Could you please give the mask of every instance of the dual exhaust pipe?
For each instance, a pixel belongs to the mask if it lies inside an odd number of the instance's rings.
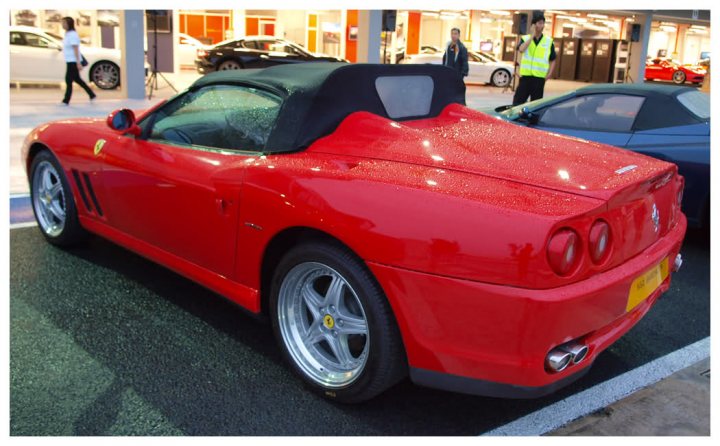
[[[584,360],[589,350],[587,346],[573,341],[551,350],[546,357],[546,365],[549,370],[553,372],[559,372],[565,369],[571,364],[577,364]]]

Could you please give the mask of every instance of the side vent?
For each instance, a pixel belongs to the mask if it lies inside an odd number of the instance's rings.
[[[93,210],[90,204],[83,184],[80,178],[78,171],[72,168],[72,174],[79,191],[82,200],[87,211],[92,212]]]
[[[103,212],[98,201],[93,189],[92,184],[89,177],[87,173],[83,173],[83,177],[88,191],[97,212],[99,216],[103,216]]]

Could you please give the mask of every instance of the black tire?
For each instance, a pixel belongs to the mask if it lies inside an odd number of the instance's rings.
[[[378,283],[361,260],[339,244],[322,242],[309,242],[297,246],[286,253],[275,270],[270,288],[270,312],[273,330],[284,356],[293,370],[313,392],[331,400],[346,403],[357,403],[371,399],[386,390],[407,375],[407,362],[399,330],[390,306]],[[367,321],[369,344],[364,366],[355,380],[342,387],[329,387],[320,384],[311,377],[293,357],[282,335],[279,320],[279,295],[284,281],[294,267],[309,263],[326,265],[338,273],[356,293]]]
[[[118,88],[120,84],[120,79],[121,79],[119,67],[114,63],[106,60],[102,60],[95,63],[91,68],[89,78],[97,87],[103,90],[110,90]]]
[[[39,229],[48,242],[60,246],[67,246],[75,244],[85,239],[89,235],[80,224],[78,220],[76,204],[69,184],[62,168],[59,163],[50,151],[44,149],[34,157],[30,170],[31,202],[36,221],[38,222]],[[38,192],[35,187],[36,181],[36,176],[42,174],[41,169],[47,165],[43,163],[48,163],[54,168],[61,186],[62,191],[62,200],[58,200],[64,208],[65,214],[65,219],[61,229],[57,232],[51,231],[46,229],[42,222],[43,217],[38,215],[40,211],[41,213]]]
[[[683,84],[686,80],[686,75],[683,71],[679,70],[678,70],[673,73],[672,80],[675,84]]]

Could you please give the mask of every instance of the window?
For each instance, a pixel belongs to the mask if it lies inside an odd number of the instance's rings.
[[[710,99],[709,95],[698,91],[687,91],[689,92],[682,93],[677,96],[677,100],[687,109],[693,114],[702,119],[705,120],[710,118]]]
[[[30,33],[24,33],[25,43],[28,46],[43,48],[57,48],[57,45],[50,41],[50,40],[36,34]]]
[[[10,44],[13,45],[25,45],[25,42],[21,34],[16,32],[11,32],[10,35]]]
[[[244,41],[243,40],[242,45],[244,48],[252,49],[256,49],[258,48],[256,42],[254,41]]]
[[[378,94],[388,115],[392,119],[425,116],[430,112],[434,87],[434,83],[432,77],[424,75],[412,75],[410,76],[382,76],[377,78],[375,84]]]
[[[645,99],[644,97],[637,96],[610,94],[597,94],[578,97],[549,107],[543,114],[539,121],[540,125],[552,127],[571,128],[594,131],[627,132],[631,130],[636,117]]]
[[[143,126],[152,125],[149,138],[155,140],[161,140],[184,145],[193,145],[224,149],[252,151],[262,151],[275,122],[281,101],[278,97],[263,90],[240,86],[217,85],[205,87],[197,91],[189,92],[168,104],[150,118],[143,121]]]

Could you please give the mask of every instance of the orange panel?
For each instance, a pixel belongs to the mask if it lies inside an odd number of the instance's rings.
[[[345,58],[351,62],[357,62],[357,40],[349,40],[350,28],[358,26],[358,10],[347,10],[346,17],[347,21]]]
[[[418,54],[420,47],[420,35],[421,17],[421,13],[417,12],[408,12],[408,28],[407,32],[406,53],[409,54]]]
[[[254,36],[258,35],[259,30],[258,27],[258,18],[246,17],[246,35],[249,36]]]
[[[263,33],[265,35],[274,36],[275,34],[275,24],[273,23],[267,23],[262,26],[264,26]]]
[[[309,14],[308,17],[308,28],[317,28],[317,21],[318,17],[317,14]]]
[[[314,52],[316,51],[317,41],[317,31],[315,30],[308,30],[308,48],[307,48],[310,52]]]
[[[207,16],[207,21],[206,36],[212,39],[212,43],[216,43],[224,40],[223,31],[223,17],[217,16]]]
[[[187,29],[186,34],[193,36],[205,36],[204,21],[204,17],[201,15],[187,14]]]
[[[185,23],[185,19],[186,15],[184,14],[179,14],[179,32],[181,33],[185,33],[187,34]]]

